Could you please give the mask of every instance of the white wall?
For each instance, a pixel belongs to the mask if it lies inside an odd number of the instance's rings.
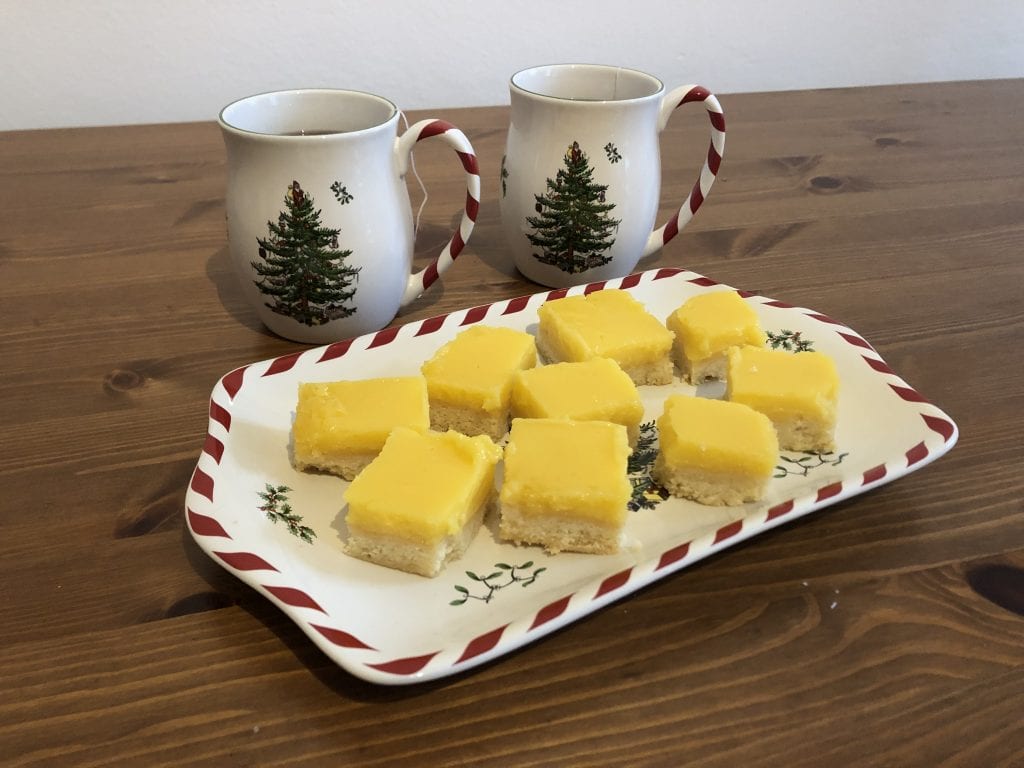
[[[426,2],[379,0],[0,0],[0,129],[200,120],[213,119],[223,104],[252,92],[300,86],[327,86],[366,90],[384,95],[405,109],[507,104],[507,77],[524,66],[561,61],[614,63],[646,70],[672,85],[698,81],[719,93],[904,82],[1024,76],[1024,0],[477,0],[433,0]]]

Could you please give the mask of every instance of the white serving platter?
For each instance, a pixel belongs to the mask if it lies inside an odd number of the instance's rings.
[[[355,676],[380,684],[410,684],[458,673],[512,651],[710,555],[773,528],[917,470],[949,451],[958,439],[957,425],[894,373],[862,336],[824,315],[740,291],[757,312],[772,345],[792,349],[809,346],[833,357],[840,373],[841,388],[835,453],[823,455],[784,452],[764,500],[736,507],[709,507],[661,495],[648,476],[657,445],[653,423],[667,394],[678,392],[716,397],[714,388],[698,391],[677,379],[670,385],[641,388],[646,425],[630,466],[635,491],[625,532],[627,544],[618,555],[545,554],[540,548],[515,546],[498,541],[493,520],[483,527],[465,555],[432,580],[349,558],[343,553],[345,481],[333,476],[296,472],[289,462],[290,433],[299,382],[418,374],[421,363],[469,324],[484,323],[535,332],[539,305],[553,298],[608,288],[626,288],[661,320],[692,295],[727,287],[689,271],[662,268],[607,282],[546,292],[455,312],[238,368],[223,376],[210,394],[208,435],[186,493],[186,521],[195,541],[217,562],[279,606],[333,661]]]

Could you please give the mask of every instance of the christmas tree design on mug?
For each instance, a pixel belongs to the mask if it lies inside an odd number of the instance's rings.
[[[568,148],[564,156],[564,168],[558,170],[554,179],[547,178],[545,195],[535,195],[537,216],[527,217],[527,221],[535,230],[526,235],[530,243],[541,251],[532,254],[539,262],[554,266],[570,274],[580,273],[612,261],[606,252],[615,242],[614,234],[621,220],[610,217],[616,205],[606,202],[606,191],[609,185],[596,184],[588,157],[575,140]]]
[[[259,260],[250,262],[261,279],[254,281],[258,289],[273,301],[266,302],[266,306],[275,312],[290,317],[308,326],[319,325],[354,314],[357,308],[348,305],[356,294],[354,284],[361,268],[347,265],[345,261],[353,252],[339,248],[338,236],[341,230],[322,226],[320,209],[314,208],[314,199],[302,189],[298,181],[292,181],[284,198],[286,210],[280,212],[277,223],[268,221],[268,237],[257,239]]]

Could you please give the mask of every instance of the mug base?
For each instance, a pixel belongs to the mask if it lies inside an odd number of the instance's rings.
[[[571,273],[558,268],[537,262],[533,264],[524,264],[516,263],[516,268],[520,275],[530,281],[542,286],[554,288],[563,288],[623,277],[629,274],[635,269],[637,261],[626,264],[620,260],[609,264]]]
[[[352,317],[328,322],[321,325],[308,326],[292,319],[267,310],[260,310],[260,319],[264,326],[275,335],[290,341],[316,346],[329,344],[380,330],[388,325],[393,318],[379,317],[368,317],[356,319]]]

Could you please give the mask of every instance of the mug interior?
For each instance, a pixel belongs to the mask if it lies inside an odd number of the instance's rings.
[[[522,91],[550,98],[581,101],[627,101],[655,96],[663,90],[663,84],[656,78],[640,71],[614,66],[578,64],[559,64],[536,67],[518,72],[512,78],[512,85]]]
[[[369,129],[386,123],[397,114],[397,107],[387,99],[363,92],[325,89],[307,89],[265,93],[244,98],[225,107],[220,114],[220,122],[226,127],[248,133],[279,136],[302,136],[347,133]]]

